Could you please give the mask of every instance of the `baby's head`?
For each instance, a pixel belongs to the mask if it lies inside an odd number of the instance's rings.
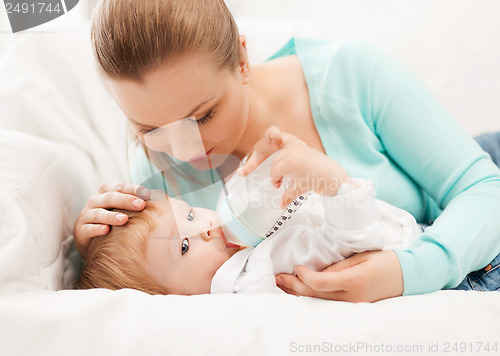
[[[192,207],[183,201],[171,198],[161,200],[152,200],[147,202],[144,210],[140,212],[121,211],[129,215],[129,221],[123,226],[114,226],[107,235],[93,238],[89,246],[88,253],[78,285],[80,289],[99,288],[117,289],[128,288],[137,289],[152,294],[179,294],[186,295],[210,293],[211,280],[218,268],[240,249],[228,243],[223,235],[217,213],[207,209]]]

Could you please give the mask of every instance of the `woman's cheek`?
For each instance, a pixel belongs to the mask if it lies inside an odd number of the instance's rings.
[[[220,119],[217,126],[215,124],[213,130],[210,130],[209,137],[207,137],[208,141],[216,143],[226,143],[233,140],[235,138],[232,136],[238,136],[239,127],[235,125],[235,121],[229,118],[225,117]]]

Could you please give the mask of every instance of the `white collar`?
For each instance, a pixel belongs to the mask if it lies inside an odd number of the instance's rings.
[[[211,294],[220,293],[234,293],[234,287],[235,283],[244,267],[253,250],[254,249],[249,247],[239,251],[226,261],[216,272],[212,280],[211,287]]]

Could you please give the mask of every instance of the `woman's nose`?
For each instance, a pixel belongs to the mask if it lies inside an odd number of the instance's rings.
[[[183,143],[178,144],[172,144],[171,154],[177,159],[184,162],[187,162],[191,160],[195,157],[203,157],[205,153],[204,147],[201,143],[201,145],[192,144],[194,145]]]
[[[197,128],[197,126],[193,132],[192,124],[187,124],[189,128],[183,127],[187,125],[185,124],[170,133],[169,138],[169,142],[173,156],[182,161],[186,162],[196,157],[203,155],[206,151],[200,134]]]

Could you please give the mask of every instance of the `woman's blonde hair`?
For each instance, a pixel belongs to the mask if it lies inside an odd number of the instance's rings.
[[[169,294],[168,290],[152,279],[145,271],[142,264],[146,257],[147,239],[155,227],[154,222],[154,216],[159,213],[159,208],[153,201],[147,201],[144,210],[139,212],[134,212],[123,210],[114,210],[129,215],[129,221],[124,226],[113,226],[107,235],[95,237],[91,240],[88,250],[88,254],[79,279],[76,286],[79,289],[104,288],[115,290],[126,288],[131,288],[151,294]]]
[[[232,16],[223,0],[101,0],[92,15],[91,37],[100,72],[110,79],[124,79],[142,81],[144,76],[165,62],[177,59],[184,53],[199,53],[206,56],[221,68],[237,69],[239,63],[240,53],[238,29]]]

